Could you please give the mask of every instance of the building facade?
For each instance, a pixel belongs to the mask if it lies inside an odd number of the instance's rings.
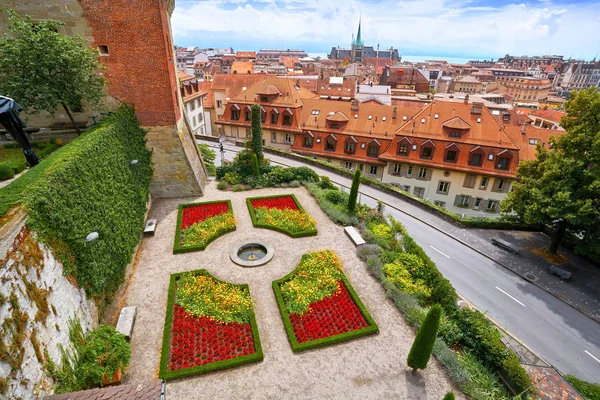
[[[201,89],[199,80],[192,75],[179,71],[178,74],[180,92],[183,102],[183,106],[184,113],[187,118],[190,129],[194,135],[207,135],[205,116],[204,103],[204,97],[208,94]]]
[[[524,76],[520,77],[511,77],[501,76],[496,79],[499,89],[503,92],[513,97],[514,101],[519,102],[542,102],[546,100],[552,87],[552,84],[550,80]]]

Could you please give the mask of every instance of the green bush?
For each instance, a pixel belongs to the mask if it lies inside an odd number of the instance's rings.
[[[231,189],[234,192],[241,192],[245,190],[244,186],[240,184],[235,184],[237,185],[233,185]]]
[[[214,165],[214,162],[216,158],[216,151],[209,146],[208,144],[204,143],[198,145],[198,148],[200,151],[205,164],[210,165]]]
[[[594,383],[590,383],[579,379],[572,375],[566,375],[565,378],[576,390],[584,396],[586,400],[600,400],[600,384]]]
[[[151,164],[151,155],[145,145],[145,130],[140,127],[132,109],[124,106],[95,129],[89,130],[61,150],[53,162],[52,167],[41,171],[41,175],[34,185],[30,185],[24,199],[24,205],[29,214],[28,225],[55,249],[57,255],[65,266],[65,273],[73,275],[90,296],[95,296],[101,299],[115,291],[123,281],[126,266],[130,261],[143,229],[152,173]],[[89,244],[84,239],[91,232],[99,232],[99,238]],[[132,159],[138,159],[137,165],[129,165]],[[38,165],[23,177],[35,171]]]
[[[252,169],[254,178],[258,178],[260,173],[259,171],[259,167],[258,160],[256,153],[254,154],[252,154]]]
[[[241,183],[242,179],[240,175],[234,172],[230,172],[226,173],[223,179],[228,183],[232,185],[237,185]]]
[[[348,200],[348,194],[343,192],[339,190],[332,190],[330,189],[325,192],[325,198],[332,203],[338,205],[343,205],[347,204]]]
[[[13,169],[6,163],[0,163],[0,180],[9,179],[13,178],[15,174],[14,173]]]
[[[353,177],[352,184],[348,200],[348,205],[347,207],[350,213],[352,213],[355,211],[357,202],[359,188],[361,176],[361,172],[360,169],[356,169]]]
[[[224,181],[221,181],[217,183],[217,189],[222,190],[226,190],[228,187],[228,183]]]
[[[14,142],[16,143],[8,143],[4,145],[4,148],[7,149],[17,149],[21,147],[18,143]]]
[[[504,361],[504,365],[502,371],[507,379],[511,384],[514,390],[518,393],[522,393],[526,391],[530,388],[532,384],[531,379],[527,373],[522,366],[519,359],[515,353],[510,352],[509,357]]]
[[[422,369],[426,368],[428,362],[432,352],[439,327],[442,310],[439,305],[434,305],[427,314],[421,326],[418,331],[408,356],[407,361],[408,366],[413,369],[413,375],[417,369]]]
[[[472,399],[477,400],[509,400],[510,398],[506,390],[498,378],[495,374],[479,362],[476,356],[466,352],[460,360],[461,366],[467,370],[470,378],[468,382],[466,382],[462,388],[465,393]]]
[[[325,190],[327,189],[338,190],[337,186],[336,186],[333,184],[328,176],[323,175],[321,176],[320,177],[319,186],[320,188]]]
[[[353,215],[349,215],[347,210],[344,206],[332,204],[325,196],[325,191],[316,184],[310,183],[305,185],[313,197],[314,197],[321,208],[335,224],[346,226],[355,225],[359,223],[359,218]]]
[[[443,400],[455,400],[455,396],[453,392],[449,392],[444,396]]]
[[[214,165],[208,164],[206,166],[207,175],[210,176],[216,176],[216,167]]]

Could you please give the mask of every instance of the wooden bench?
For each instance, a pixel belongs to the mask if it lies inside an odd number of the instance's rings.
[[[366,244],[365,240],[363,239],[359,233],[354,227],[350,226],[344,228],[344,230],[346,234],[350,239],[357,247]]]
[[[131,337],[136,316],[137,312],[137,306],[129,306],[122,308],[120,313],[118,321],[116,326],[116,330],[124,335],[129,340]]]
[[[559,277],[563,280],[568,281],[566,280],[570,280],[572,273],[560,267],[555,265],[551,265],[549,269],[550,273]]]
[[[520,250],[520,248],[502,239],[498,238],[492,238],[491,242],[495,245],[496,245],[516,254],[519,254]]]
[[[157,219],[153,218],[147,220],[144,230],[144,234],[152,234],[152,236],[155,232],[156,227]]]

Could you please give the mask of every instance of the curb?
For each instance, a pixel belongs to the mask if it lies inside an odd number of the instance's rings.
[[[600,323],[600,317],[595,317],[578,307],[569,303],[563,298],[544,287],[528,279],[524,276],[507,265],[493,258],[487,254],[464,241],[451,235],[451,234],[412,214],[393,205],[381,200],[383,204],[395,209],[402,213],[411,217],[443,234],[467,247],[506,269],[519,277],[535,286],[554,297],[575,310],[580,312],[597,323]],[[359,190],[359,193],[370,197],[369,195]],[[368,186],[376,191],[380,191],[379,189]],[[341,183],[332,180],[332,182],[342,185]],[[234,152],[236,152],[236,149],[227,149]],[[339,175],[333,171],[329,172]],[[277,164],[286,165],[281,163]]]

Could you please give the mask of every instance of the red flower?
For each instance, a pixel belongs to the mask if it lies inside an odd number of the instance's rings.
[[[181,224],[181,229],[184,229],[194,224],[215,216],[223,214],[229,211],[229,203],[225,201],[224,202],[205,204],[194,205],[183,208]]]
[[[290,209],[294,210],[298,210],[298,206],[296,204],[294,200],[291,196],[283,196],[281,197],[256,199],[251,201],[253,208],[265,207],[266,208],[276,208],[281,210]]]

